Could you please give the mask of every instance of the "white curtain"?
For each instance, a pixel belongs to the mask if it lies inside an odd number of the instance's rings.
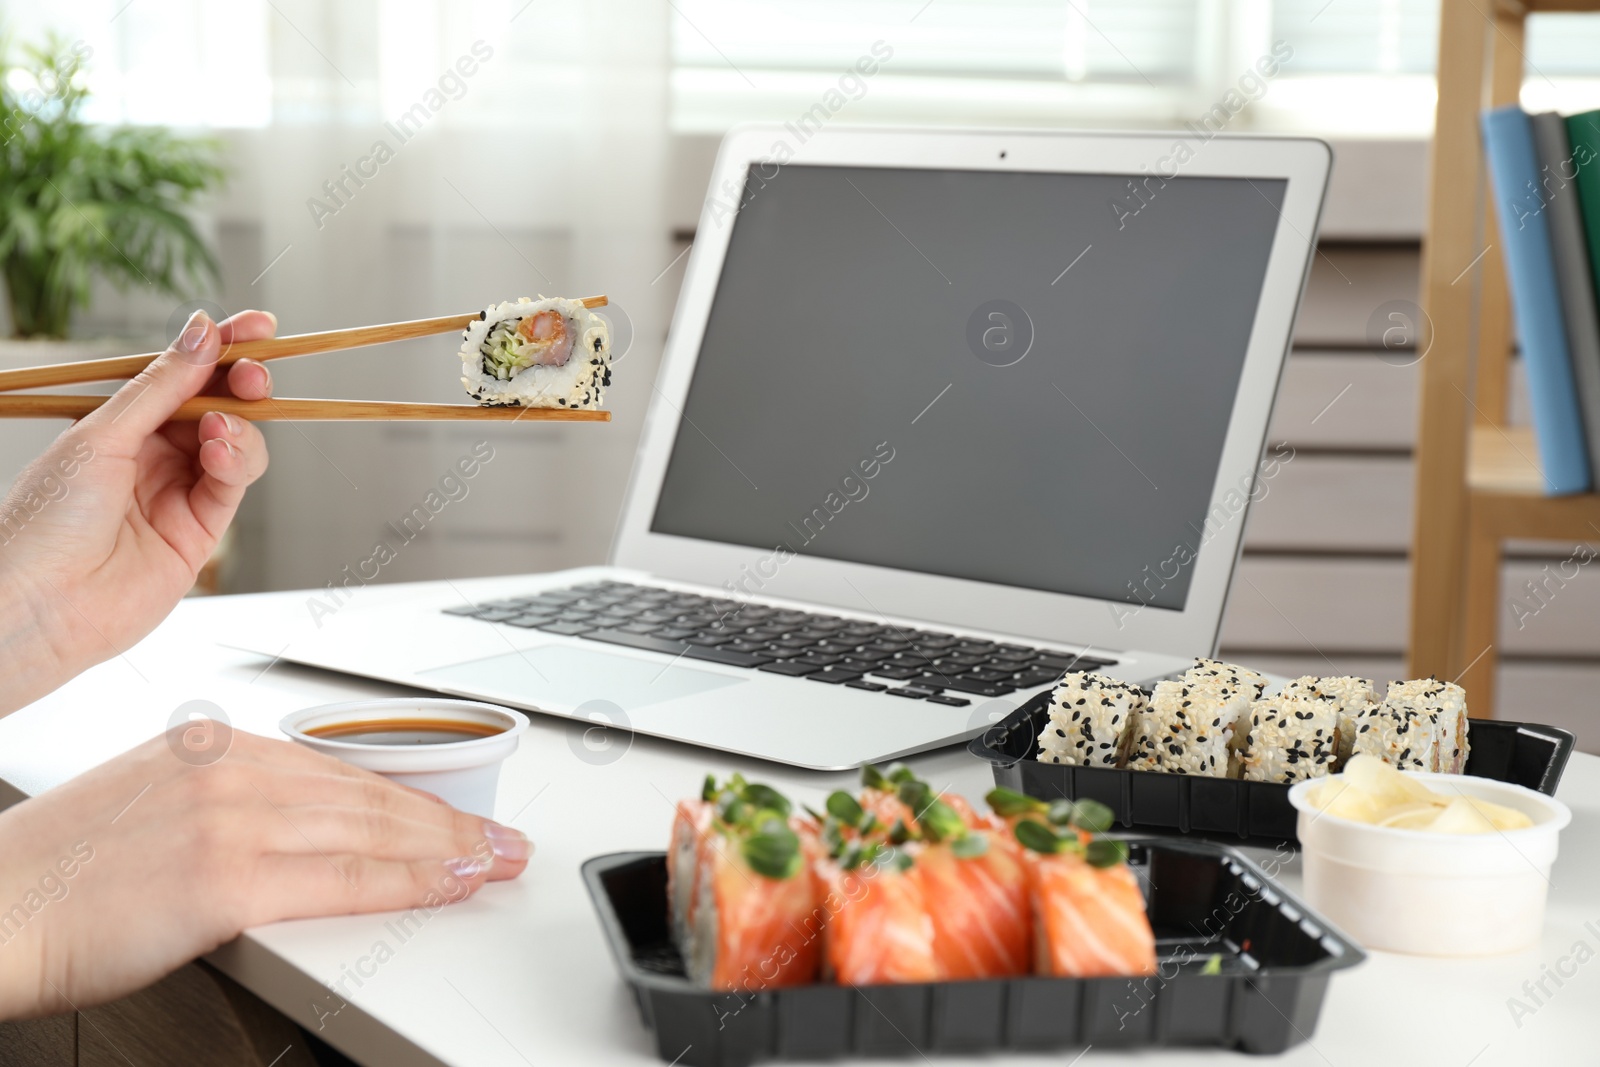
[[[232,172],[228,187],[205,211],[226,275],[215,302],[225,311],[264,306],[292,333],[461,312],[516,296],[608,294],[636,339],[615,370],[611,425],[275,424],[268,427],[273,467],[241,518],[231,588],[282,588],[341,582],[384,541],[395,551],[378,580],[542,570],[604,559],[656,367],[677,276],[656,282],[673,257],[665,211],[669,7],[654,0],[593,0],[579,5],[517,0],[99,0],[30,8],[7,2],[0,15],[15,37],[35,40],[48,29],[89,45],[97,117],[109,121],[162,121],[221,136]],[[280,395],[462,401],[453,335],[273,365]],[[153,340],[166,331],[176,300],[107,291],[76,329]],[[439,485],[462,456],[486,439],[494,455],[473,479]],[[436,511],[423,535],[407,543],[388,527],[431,499]]]

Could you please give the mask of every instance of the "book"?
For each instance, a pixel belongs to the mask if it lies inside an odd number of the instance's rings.
[[[1591,485],[1591,475],[1560,297],[1540,170],[1529,116],[1517,106],[1488,110],[1482,117],[1482,128],[1512,301],[1517,336],[1527,377],[1535,432],[1546,491],[1550,496],[1585,492]]]
[[[1535,146],[1539,159],[1558,288],[1592,475],[1600,469],[1600,324],[1576,182],[1575,159],[1563,118],[1556,112],[1531,115]]]
[[[1592,280],[1595,284],[1597,302],[1600,302],[1600,109],[1570,116],[1566,120],[1567,131],[1577,172],[1578,199],[1585,228]]]

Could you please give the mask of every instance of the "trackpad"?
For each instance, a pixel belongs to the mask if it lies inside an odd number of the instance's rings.
[[[580,647],[544,646],[417,672],[457,691],[551,709],[574,708],[593,700],[605,700],[629,709],[686,697],[741,683],[746,680],[689,667],[682,660],[662,664]]]

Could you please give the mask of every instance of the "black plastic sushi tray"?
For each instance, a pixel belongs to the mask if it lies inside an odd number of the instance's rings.
[[[622,977],[631,987],[661,1059],[688,1067],[736,1067],[765,1060],[808,1060],[855,1056],[902,1056],[1001,1051],[1210,1046],[1271,1055],[1310,1039],[1331,975],[1365,959],[1359,948],[1276,884],[1261,867],[1230,846],[1198,840],[1129,837],[1130,863],[1142,885],[1160,959],[1157,975],[1138,978],[1017,977],[979,981],[854,987],[826,984],[720,994],[690,983],[669,931],[665,854],[655,851],[602,855],[586,862],[582,871]]]
[[[1177,832],[1219,840],[1269,847],[1284,843],[1297,844],[1296,813],[1288,799],[1289,785],[1145,771],[1070,766],[1038,761],[1037,740],[1049,719],[1050,692],[1033,698],[970,742],[969,751],[993,764],[995,783],[1042,799],[1093,799],[1110,806],[1120,826],[1142,831]],[[1470,753],[1464,771],[1469,775],[1509,782],[1553,796],[1576,741],[1573,734],[1552,726],[1496,720],[1472,719],[1469,728]]]

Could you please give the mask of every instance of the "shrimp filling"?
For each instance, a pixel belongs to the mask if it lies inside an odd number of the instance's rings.
[[[573,346],[573,337],[564,317],[556,311],[546,310],[524,318],[514,324],[506,322],[497,323],[483,344],[484,368],[500,380],[507,380],[530,366],[561,367],[569,361]]]

